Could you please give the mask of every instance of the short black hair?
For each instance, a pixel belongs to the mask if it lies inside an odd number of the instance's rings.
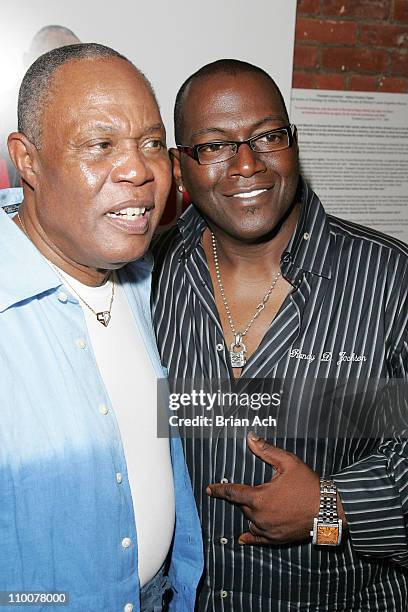
[[[53,79],[57,70],[66,63],[71,61],[98,58],[120,58],[132,66],[145,81],[155,98],[154,92],[150,83],[143,73],[129,60],[124,56],[110,47],[95,43],[78,43],[57,48],[41,55],[28,69],[21,83],[18,100],[18,131],[24,133],[29,140],[39,149],[41,148],[42,122],[44,109],[49,99]]]
[[[182,85],[177,93],[174,110],[174,125],[176,142],[180,144],[179,141],[182,129],[183,113],[183,101],[186,90],[192,82],[201,78],[218,74],[223,74],[235,76],[245,73],[256,73],[263,76],[269,81],[276,91],[282,103],[287,119],[288,115],[284,99],[279,88],[276,83],[268,73],[261,68],[257,66],[247,62],[235,59],[220,59],[205,65],[190,76],[186,80]]]

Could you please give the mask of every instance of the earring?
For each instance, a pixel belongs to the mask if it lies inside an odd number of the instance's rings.
[[[183,185],[178,185],[178,191],[181,193],[183,193],[184,190]]]

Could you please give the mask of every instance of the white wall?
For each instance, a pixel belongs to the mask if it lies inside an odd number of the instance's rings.
[[[44,25],[55,24],[67,26],[83,41],[99,42],[111,46],[130,58],[151,80],[158,96],[169,135],[169,143],[173,144],[172,112],[175,95],[182,82],[193,72],[207,62],[224,57],[239,58],[261,66],[273,76],[280,87],[289,108],[292,73],[292,66],[296,9],[296,0],[152,0],[145,2],[133,0],[3,0],[1,6],[0,68],[0,95],[21,80],[23,72],[22,57],[35,33]]]

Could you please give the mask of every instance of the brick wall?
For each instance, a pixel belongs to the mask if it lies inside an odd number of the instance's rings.
[[[408,0],[298,0],[295,45],[293,87],[303,88],[365,91],[408,92]]]

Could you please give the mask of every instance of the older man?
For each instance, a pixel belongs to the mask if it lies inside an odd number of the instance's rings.
[[[154,309],[159,350],[177,389],[192,393],[203,380],[219,399],[218,390],[231,390],[259,400],[259,391],[278,400],[263,411],[259,433],[275,445],[255,436],[243,436],[254,426],[250,407],[219,405],[219,419],[208,419],[201,428],[186,429],[185,452],[202,521],[206,551],[206,576],[200,598],[200,610],[279,612],[294,610],[348,611],[406,610],[408,545],[406,532],[408,459],[405,441],[397,437],[381,442],[393,430],[376,391],[382,389],[386,400],[387,381],[408,378],[408,248],[389,237],[327,215],[316,195],[300,177],[296,129],[290,122],[279,90],[270,77],[258,67],[234,60],[221,60],[204,67],[189,78],[179,91],[175,111],[177,149],[173,149],[174,175],[180,191],[187,191],[193,202],[174,229],[157,243]],[[406,394],[398,392],[403,427],[407,408]]]
[[[40,57],[26,73],[19,94],[19,131],[9,135],[9,153],[23,180],[24,199],[13,221],[1,212],[2,276],[0,283],[0,359],[2,378],[0,445],[0,591],[10,593],[5,604],[33,603],[36,611],[69,600],[67,609],[77,612],[161,610],[163,594],[173,587],[172,610],[192,610],[201,569],[201,541],[198,520],[179,441],[156,438],[156,380],[164,376],[154,340],[149,312],[150,260],[145,254],[166,201],[171,177],[163,124],[150,83],[126,58],[109,48],[94,44],[78,44],[51,51]]]

